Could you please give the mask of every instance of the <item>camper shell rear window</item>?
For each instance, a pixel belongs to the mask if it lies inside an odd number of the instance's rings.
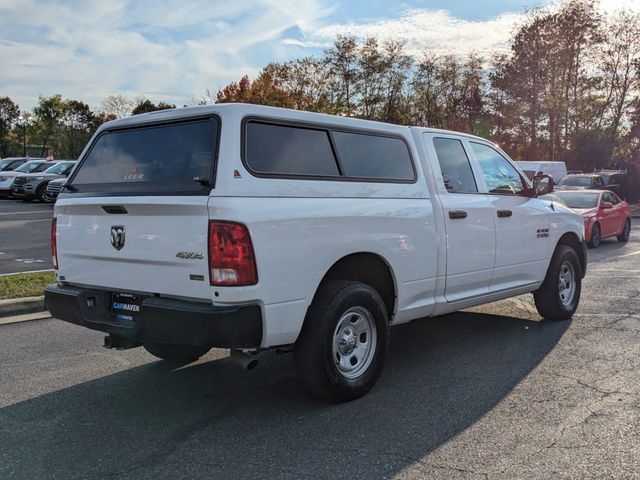
[[[97,137],[70,180],[65,190],[70,193],[86,194],[159,195],[208,195],[214,184],[220,125],[219,116],[193,119],[106,130]]]

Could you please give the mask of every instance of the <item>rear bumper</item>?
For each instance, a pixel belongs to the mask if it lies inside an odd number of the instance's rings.
[[[257,305],[249,305],[221,307],[206,303],[193,302],[157,297],[148,297],[143,300],[139,311],[135,316],[133,321],[124,321],[113,318],[111,310],[111,291],[85,289],[57,284],[45,288],[45,303],[47,308],[55,318],[120,337],[126,338],[142,343],[169,343],[200,346],[209,348],[214,347],[239,349],[244,348],[258,348],[262,340],[262,319],[261,308]]]

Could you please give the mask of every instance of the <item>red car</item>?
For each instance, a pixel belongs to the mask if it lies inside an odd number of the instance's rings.
[[[583,216],[585,228],[585,238],[590,248],[597,248],[602,239],[615,236],[619,242],[627,242],[630,235],[631,225],[629,205],[612,192],[604,190],[563,190],[552,192],[569,206]]]

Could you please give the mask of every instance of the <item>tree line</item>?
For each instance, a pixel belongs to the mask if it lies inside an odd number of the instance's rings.
[[[570,168],[587,170],[604,167],[620,167],[640,159],[640,15],[623,9],[609,16],[599,12],[596,0],[567,0],[562,5],[531,10],[513,32],[508,52],[483,57],[476,54],[465,56],[424,54],[418,57],[409,54],[406,44],[397,40],[340,36],[319,56],[266,65],[252,81],[246,76],[216,91],[210,90],[193,104],[241,102],[275,106],[402,124],[449,129],[480,135],[496,142],[516,160],[564,160]],[[106,120],[176,106],[161,102],[157,105],[148,99],[109,95],[94,113],[86,103],[54,96],[41,98],[32,112],[22,112],[8,97],[0,98],[0,157],[18,153],[28,148],[55,152],[57,156],[76,158],[95,129]]]
[[[161,102],[157,104],[143,97],[132,99],[119,95],[111,95],[106,97],[98,109],[94,111],[84,102],[72,99],[64,99],[59,95],[39,97],[37,105],[29,112],[21,111],[18,105],[8,97],[0,97],[0,158],[15,156],[47,157],[51,155],[56,158],[77,159],[87,142],[99,126],[107,121],[132,115],[176,107],[174,105]]]

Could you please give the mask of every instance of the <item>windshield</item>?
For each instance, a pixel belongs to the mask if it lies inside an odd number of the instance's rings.
[[[569,208],[580,209],[588,209],[596,207],[599,193],[595,192],[554,192],[555,195],[563,200]]]
[[[35,168],[42,164],[44,162],[31,161],[33,162],[27,162],[23,164],[19,167],[14,170],[17,172],[28,173],[33,172]]]
[[[574,186],[587,187],[591,186],[592,178],[588,176],[574,176],[568,175],[561,179],[558,183],[559,186]]]
[[[31,169],[31,173],[36,173],[43,172],[48,169],[55,165],[57,165],[57,163],[45,162],[43,162],[38,165],[32,170]]]
[[[58,164],[48,168],[45,173],[50,174],[64,175],[70,171],[73,165],[72,163],[60,163]]]
[[[8,158],[10,159],[5,159],[0,161],[0,171],[3,171],[17,160],[15,159]]]
[[[97,193],[114,193],[154,192],[165,194],[208,194],[211,190],[219,124],[217,117],[208,119],[153,126],[149,126],[106,132],[99,136],[72,179],[71,184],[75,191]]]

